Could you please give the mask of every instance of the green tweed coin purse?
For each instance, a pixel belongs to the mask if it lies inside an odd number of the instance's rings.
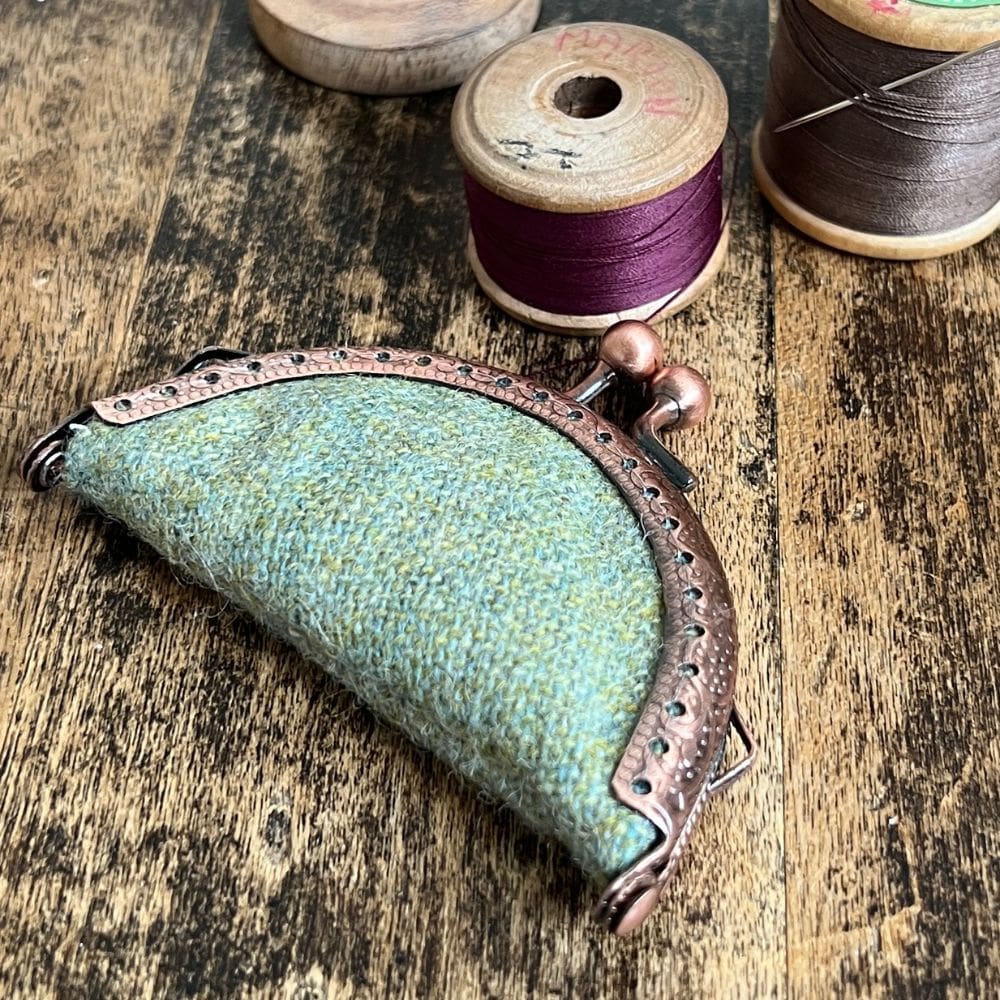
[[[61,481],[81,498],[120,520],[186,573],[223,594],[332,675],[386,720],[518,814],[532,828],[563,843],[579,866],[605,884],[597,916],[623,934],[649,914],[706,800],[749,764],[753,747],[733,707],[736,643],[729,591],[712,545],[682,495],[691,477],[661,445],[657,430],[695,420],[708,403],[700,377],[686,368],[663,368],[657,336],[641,324],[620,324],[606,335],[595,372],[565,395],[519,375],[445,357],[386,348],[313,349],[258,356],[209,348],[169,380],[92,403],[30,447],[23,462],[24,477],[39,490]],[[585,403],[622,377],[647,384],[653,403],[631,436],[596,415]],[[748,746],[746,759],[723,776],[718,769],[731,725]]]

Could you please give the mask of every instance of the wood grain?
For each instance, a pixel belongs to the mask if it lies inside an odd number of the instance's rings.
[[[718,395],[713,417],[676,446],[703,479],[696,501],[731,573],[744,645],[739,697],[764,746],[756,772],[711,808],[659,914],[631,940],[599,933],[586,912],[594,895],[565,859],[377,722],[326,679],[207,592],[188,586],[118,528],[60,495],[29,497],[14,477],[15,449],[78,401],[148,380],[208,341],[259,349],[346,341],[428,346],[569,382],[590,344],[524,329],[487,303],[466,268],[459,168],[448,147],[449,95],[378,101],[327,92],[282,72],[254,43],[241,0],[215,6],[159,0],[82,10],[24,0],[0,14],[5,39],[0,211],[4,410],[9,422],[2,492],[0,677],[0,992],[11,997],[472,997],[988,995],[997,984],[997,738],[995,540],[997,238],[957,258],[899,267],[838,257],[770,224],[742,166],[733,212],[733,251],[716,285],[666,328],[668,353],[707,372]],[[666,30],[708,55],[729,88],[736,130],[748,135],[763,85],[766,26],[736,0],[714,5],[622,2],[615,16]],[[607,17],[606,3],[563,0],[545,5],[542,23]]]
[[[798,995],[987,996],[1000,986],[997,914],[1000,903],[1000,772],[997,590],[995,584],[998,444],[993,429],[998,411],[997,325],[1000,242],[994,239],[954,257],[908,265],[893,265],[835,254],[778,230],[775,305],[778,381],[782,632],[785,663],[786,832],[790,985]]]
[[[155,687],[155,660],[144,669],[131,657],[133,624],[146,612],[156,623],[155,594],[106,582],[118,558],[69,504],[38,505],[26,497],[15,476],[15,455],[27,437],[109,377],[115,356],[131,351],[128,318],[135,303],[148,250],[160,217],[219,8],[193,0],[169,5],[108,3],[96,10],[69,4],[24,2],[3,8],[0,220],[0,312],[6,334],[2,342],[4,441],[0,602],[5,611],[0,637],[0,983],[5,996],[100,996],[152,994],[151,965],[137,981],[138,954],[122,946],[164,921],[154,878],[126,879],[117,859],[157,840],[154,826],[142,825],[169,784],[153,793],[140,775],[158,765],[157,736],[169,752],[170,709],[138,693]],[[152,623],[150,634],[162,657],[172,646]],[[165,621],[178,612],[164,605]]]

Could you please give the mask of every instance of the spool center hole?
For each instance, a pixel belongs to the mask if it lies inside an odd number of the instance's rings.
[[[556,91],[554,97],[554,104],[559,111],[568,116],[583,119],[590,119],[603,116],[614,110],[622,101],[622,92],[620,87],[614,80],[602,76],[596,77],[578,76],[563,83]]]

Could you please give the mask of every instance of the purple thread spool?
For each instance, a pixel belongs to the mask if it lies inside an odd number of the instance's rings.
[[[728,123],[726,94],[713,68],[686,44],[655,31],[631,25],[594,22],[550,28],[514,43],[479,66],[459,92],[452,117],[453,142],[465,169],[470,215],[469,260],[482,289],[506,312],[531,325],[569,334],[594,335],[621,319],[656,320],[684,308],[711,283],[725,259],[729,228],[723,225],[722,146]]]

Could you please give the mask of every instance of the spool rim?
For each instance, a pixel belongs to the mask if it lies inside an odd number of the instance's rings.
[[[961,52],[970,51],[1000,38],[1000,17],[992,7],[964,8],[942,7],[902,0],[808,0],[812,5],[841,24],[875,39],[900,46],[944,52]]]
[[[938,233],[907,236],[869,233],[844,226],[816,214],[795,201],[783,191],[768,171],[760,151],[760,131],[762,126],[759,122],[754,130],[751,145],[751,156],[755,181],[762,194],[780,216],[801,232],[828,246],[850,253],[886,260],[925,260],[947,255],[974,245],[991,235],[1000,225],[1000,201],[980,217],[953,229]]]
[[[308,0],[248,0],[251,24],[262,47],[284,68],[317,84],[345,92],[382,96],[422,93],[457,85],[482,61],[501,46],[531,31],[540,14],[541,0],[511,0],[494,18],[472,17],[452,33],[432,32],[392,38],[380,30],[366,34],[363,23],[355,34],[335,19],[317,22],[311,15],[322,13],[320,4],[307,12]],[[454,5],[460,13],[469,10],[463,5]]]
[[[600,335],[616,322],[627,319],[639,319],[654,324],[683,310],[705,291],[718,275],[726,259],[730,235],[730,224],[727,220],[714,251],[702,270],[680,294],[673,298],[670,293],[651,302],[611,313],[575,316],[559,314],[526,304],[500,287],[487,273],[479,259],[473,234],[468,234],[467,251],[469,262],[479,286],[495,305],[519,321],[546,331],[582,337]]]
[[[452,135],[456,152],[465,169],[486,189],[509,201],[540,210],[570,214],[599,212],[641,204],[676,189],[701,170],[722,145],[728,125],[728,103],[722,82],[710,64],[689,45],[650,28],[606,22],[584,22],[545,29],[503,47],[474,71],[458,93],[452,115]],[[606,114],[590,118],[571,117],[555,108],[553,95],[565,81],[576,78],[609,77],[622,91],[621,103]]]

